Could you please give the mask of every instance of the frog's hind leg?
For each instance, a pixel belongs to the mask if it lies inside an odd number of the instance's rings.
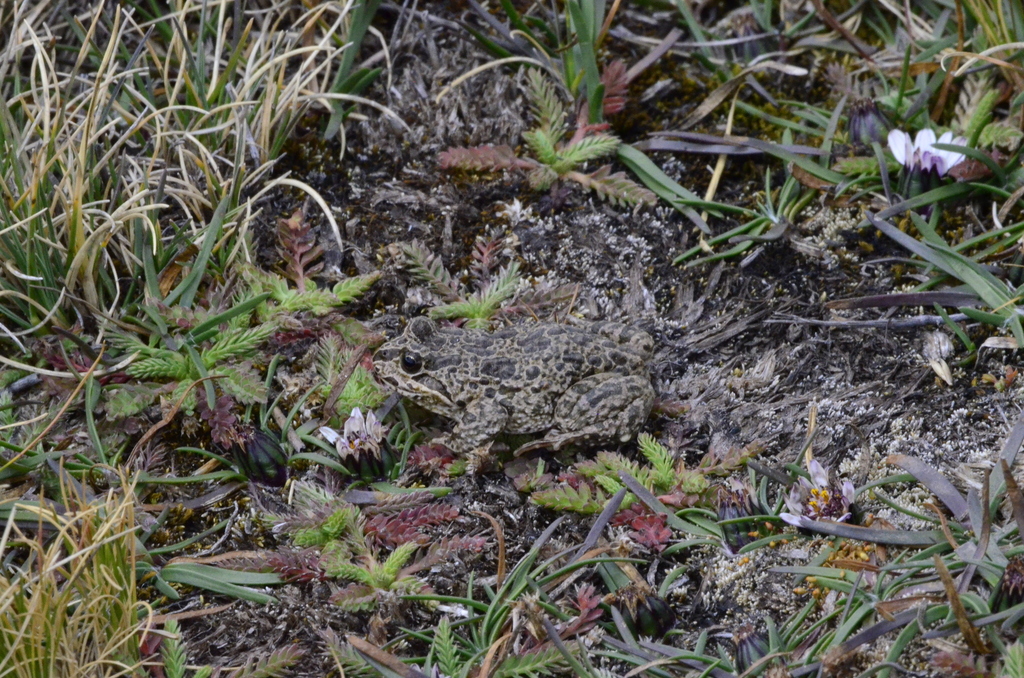
[[[636,375],[623,376],[612,373],[595,374],[574,384],[556,403],[554,419],[558,427],[549,431],[542,439],[526,444],[515,451],[516,456],[538,449],[549,448],[557,450],[568,444],[602,444],[627,442],[636,434],[649,415],[655,395],[648,378]]]

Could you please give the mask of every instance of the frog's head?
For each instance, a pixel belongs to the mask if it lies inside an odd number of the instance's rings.
[[[444,383],[449,370],[439,369],[438,359],[444,351],[446,341],[435,322],[427,317],[416,317],[409,322],[403,334],[382,345],[375,354],[373,360],[376,373],[402,395],[430,411],[447,416],[454,416],[460,410],[451,396],[453,384]]]

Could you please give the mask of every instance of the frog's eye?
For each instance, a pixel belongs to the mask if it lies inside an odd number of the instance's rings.
[[[422,361],[418,356],[411,354],[406,354],[401,357],[401,366],[404,371],[411,374],[420,370],[422,366]]]

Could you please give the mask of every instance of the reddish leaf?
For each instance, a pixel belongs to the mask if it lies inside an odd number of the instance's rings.
[[[441,169],[460,169],[472,171],[497,171],[519,167],[533,167],[535,163],[518,159],[512,149],[506,145],[495,146],[485,145],[471,148],[461,147],[454,147],[442,152],[439,157]]]
[[[638,502],[629,508],[620,511],[614,515],[610,521],[610,524],[617,527],[631,524],[633,520],[639,517],[648,516],[654,514],[647,506]]]
[[[956,651],[940,651],[933,656],[930,662],[931,666],[939,670],[942,675],[958,678],[990,678],[994,675],[986,669],[984,658],[978,659],[976,664],[974,656]]]
[[[620,60],[616,60],[607,66],[601,75],[601,83],[605,86],[603,106],[604,115],[608,116],[620,112],[625,106],[628,87],[627,70],[625,64]]]
[[[992,176],[992,171],[981,161],[971,158],[964,158],[964,160],[950,168],[947,175],[953,178],[958,182],[963,182],[978,181],[986,178]],[[982,151],[987,155],[999,166],[1003,166],[1007,159],[1006,155],[998,151]]]
[[[662,514],[653,514],[648,516],[639,516],[633,519],[630,524],[634,531],[629,533],[629,536],[639,543],[657,552],[662,552],[672,536],[672,531],[666,525],[666,516]]]
[[[584,633],[594,626],[603,614],[603,610],[599,607],[603,600],[602,596],[597,595],[595,588],[588,584],[577,590],[575,604],[579,614],[560,633],[561,638],[565,638]]]
[[[680,491],[676,491],[668,494],[659,496],[658,499],[663,503],[677,509],[688,508],[694,506],[700,502],[702,498],[700,494],[685,493]]]
[[[419,531],[420,527],[436,525],[456,519],[459,515],[458,509],[445,504],[433,504],[403,510],[396,514],[383,514],[375,516],[366,523],[365,532],[368,536],[373,536],[382,543],[394,546],[409,542],[425,545],[431,542],[431,538]]]
[[[589,485],[587,479],[575,473],[564,472],[558,475],[557,480],[558,482],[567,484],[575,490],[579,490],[584,485]]]
[[[449,448],[439,444],[417,445],[409,453],[407,462],[424,473],[428,474],[442,470],[452,463],[455,459],[454,454]]]
[[[591,584],[587,584],[578,589],[576,593],[576,597],[575,606],[578,611],[580,616],[585,616],[597,609],[603,601],[603,597],[597,594],[595,587]]]
[[[198,399],[197,409],[201,417],[210,427],[212,440],[224,449],[228,449],[236,440],[238,432],[238,421],[232,412],[235,402],[229,395],[222,395],[216,400],[214,410],[210,410],[207,405],[206,400],[202,398]]]
[[[280,245],[278,252],[286,264],[284,275],[295,282],[299,292],[306,292],[306,279],[323,269],[323,262],[312,265],[323,253],[322,248],[316,244],[316,238],[306,217],[305,205],[295,211],[289,219],[279,219],[277,234]]]
[[[490,282],[492,272],[498,265],[497,256],[500,252],[500,247],[503,241],[502,236],[486,242],[477,241],[472,252],[473,261],[471,265],[471,272],[474,279],[478,282],[478,286],[483,286]]]
[[[279,574],[288,581],[295,582],[325,581],[329,578],[321,567],[319,555],[315,549],[306,549],[301,551],[280,551],[270,554],[266,560],[266,566]]]

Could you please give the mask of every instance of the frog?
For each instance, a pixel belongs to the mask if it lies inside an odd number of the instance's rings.
[[[583,327],[547,322],[537,322],[513,325],[494,331],[442,326],[427,316],[411,318],[401,334],[380,346],[373,358],[376,373],[402,396],[425,409],[455,422],[451,432],[436,440],[461,455],[488,448],[498,435],[542,434],[541,438],[516,448],[515,456],[546,448],[557,451],[569,445],[596,446],[630,442],[648,418],[655,398],[648,368],[655,344],[648,332],[612,321],[595,322]]]

